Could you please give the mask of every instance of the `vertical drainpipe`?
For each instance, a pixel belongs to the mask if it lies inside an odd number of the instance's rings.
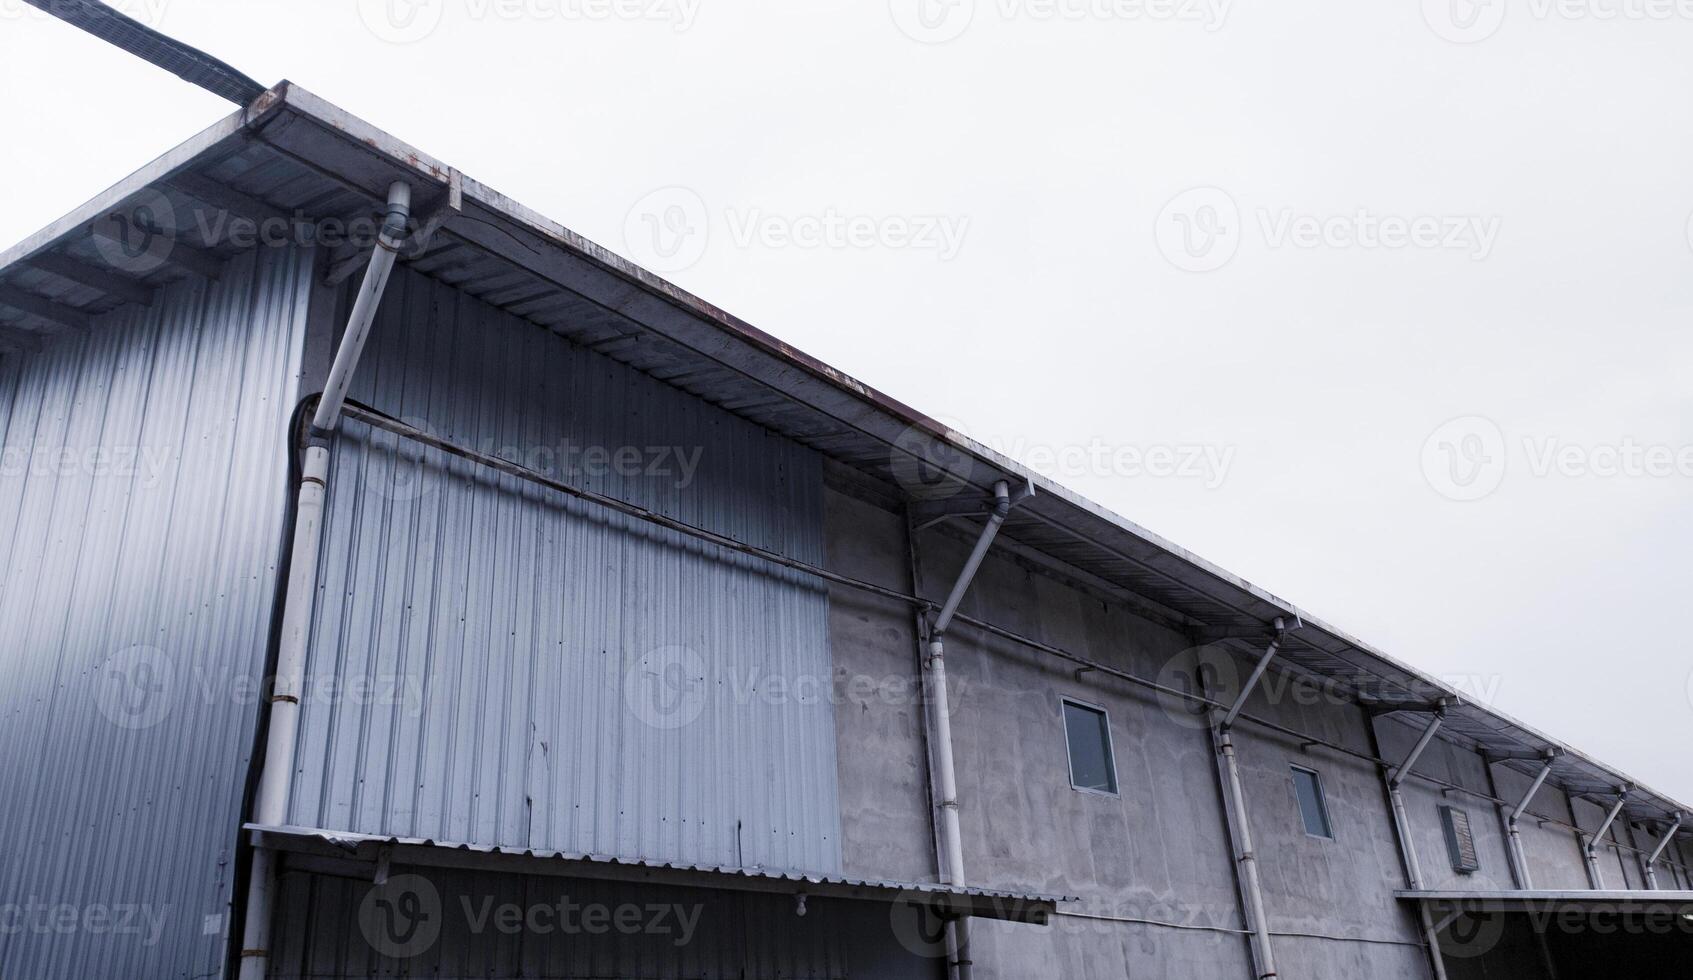
[[[1658,885],[1655,868],[1657,862],[1666,848],[1674,839],[1684,820],[1684,814],[1678,811],[1673,816],[1673,821],[1666,831],[1663,837],[1647,857],[1644,863],[1644,870],[1647,888],[1651,890],[1658,890]]]
[[[1232,738],[1232,726],[1257,684],[1280,649],[1283,639],[1284,621],[1278,618],[1274,624],[1275,634],[1233,703],[1227,710],[1214,715],[1210,729],[1214,750],[1219,762],[1219,774],[1225,799],[1226,823],[1231,835],[1247,915],[1254,974],[1259,980],[1268,980],[1277,976],[1271,939],[1236,748]]]
[[[1532,878],[1521,838],[1519,820],[1546,781],[1551,771],[1555,754],[1549,752],[1541,769],[1518,804],[1510,811],[1507,822],[1509,841],[1509,850],[1515,866],[1519,887],[1525,890],[1533,889]]]
[[[265,758],[254,803],[253,822],[270,826],[285,825],[295,760],[313,600],[316,589],[330,442],[405,233],[410,214],[410,186],[402,181],[390,186],[382,229],[311,424],[298,491],[297,513],[275,675],[273,679]],[[276,884],[274,856],[269,848],[261,845],[254,850],[243,928],[240,980],[263,980],[267,976],[272,915],[271,906]]]
[[[1597,830],[1587,841],[1583,851],[1583,855],[1593,890],[1603,890],[1603,876],[1597,860],[1597,850],[1604,837],[1621,812],[1630,794],[1631,787],[1620,787],[1616,801]]]
[[[941,875],[944,883],[958,887],[967,884],[964,862],[957,785],[950,722],[950,712],[944,656],[944,635],[1012,506],[1007,482],[1001,481],[994,485],[994,504],[989,519],[930,630],[927,655],[923,663],[928,681],[928,715],[936,772],[940,833],[943,856]],[[958,980],[971,980],[972,968],[969,940],[969,918],[961,917],[950,922],[948,946]]]
[[[1396,768],[1385,774],[1394,823],[1394,827],[1406,873],[1408,888],[1414,892],[1423,888],[1422,874],[1401,785],[1443,725],[1446,707],[1444,699],[1438,704],[1433,718],[1405,760]],[[1433,976],[1438,980],[1447,980],[1437,930],[1426,902],[1418,901],[1418,914],[1430,957]]]

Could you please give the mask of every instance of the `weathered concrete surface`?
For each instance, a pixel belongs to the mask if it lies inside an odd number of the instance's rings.
[[[1248,977],[1251,970],[1213,751],[1203,720],[1129,682],[1075,670],[1075,664],[959,625],[946,640],[967,867],[973,884],[1080,896],[1050,928],[980,922],[973,928],[979,977]],[[1282,976],[1424,980],[1431,970],[1415,919],[1392,895],[1405,884],[1378,767],[1245,724],[1235,732]],[[915,670],[916,644],[909,608],[836,589],[830,623],[837,681],[844,858],[848,873],[930,878],[935,874],[920,705],[843,698],[847,679]],[[1126,604],[996,551],[985,564],[962,610],[1083,656],[1153,679],[1190,646],[1189,637],[1127,611]],[[894,587],[907,582],[903,524],[897,514],[832,491],[825,504],[829,555],[834,567]],[[1369,724],[1360,708],[1276,676],[1254,693],[1248,711],[1367,753]],[[1109,714],[1121,794],[1110,796],[1071,789],[1060,704],[1066,696],[1101,706]],[[969,548],[967,539],[927,531],[919,536],[923,595],[939,599],[949,588]],[[1310,839],[1299,820],[1290,767],[1296,763],[1322,773],[1337,840]],[[1436,814],[1439,791],[1423,784],[1412,789],[1425,865],[1447,861]],[[1485,792],[1486,774],[1479,759],[1438,742],[1430,771]],[[1489,807],[1470,807],[1487,869],[1508,886],[1501,832]]]
[[[1379,768],[1322,746],[1303,747],[1300,742],[1243,723],[1236,732],[1269,917],[1275,933],[1302,934],[1321,938],[1276,937],[1277,967],[1286,977],[1428,978],[1431,964],[1412,914],[1392,894],[1406,884]],[[1285,676],[1269,674],[1247,702],[1247,713],[1367,754],[1371,749],[1365,714],[1358,706],[1342,701],[1333,693],[1290,682]],[[1304,832],[1292,779],[1293,765],[1316,770],[1322,779],[1335,839],[1315,839]]]
[[[1563,792],[1548,782],[1539,791],[1519,821],[1518,825],[1533,886],[1538,889],[1587,888],[1588,883],[1575,833],[1567,826],[1571,821],[1569,802]],[[1533,777],[1496,763],[1493,768],[1500,796],[1514,806],[1532,784]]]
[[[1515,887],[1511,874],[1507,837],[1500,808],[1485,799],[1445,790],[1438,785],[1411,778],[1401,786],[1425,889],[1509,890]],[[1462,747],[1436,739],[1413,768],[1413,772],[1462,787],[1484,797],[1491,795],[1486,762],[1477,754]],[[1468,814],[1481,869],[1471,874],[1462,874],[1454,870],[1439,813],[1440,806],[1453,806]],[[1386,760],[1404,760],[1427,724],[1427,716],[1393,716],[1376,720],[1377,739]]]
[[[890,880],[936,880],[937,872],[933,826],[929,817],[929,780],[919,683],[915,620],[910,605],[837,586],[830,591],[829,630],[832,644],[837,758],[843,810],[842,841],[843,865],[850,873]],[[901,517],[832,491],[826,501],[829,528],[851,531],[829,534],[825,543],[829,567],[841,573],[903,591],[909,591],[909,565],[903,550],[904,523]]]

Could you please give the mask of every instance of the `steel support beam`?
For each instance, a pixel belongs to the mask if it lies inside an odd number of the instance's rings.
[[[60,253],[44,252],[30,257],[27,261],[29,265],[68,282],[103,292],[130,304],[149,306],[155,289],[139,281],[76,260]]]
[[[0,304],[28,315],[80,333],[87,333],[90,329],[89,317],[86,312],[10,285],[0,285]]]

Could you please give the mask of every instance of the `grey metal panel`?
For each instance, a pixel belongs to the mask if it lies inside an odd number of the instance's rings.
[[[37,354],[0,358],[0,430],[6,451],[0,477],[0,720],[0,903],[36,904],[22,928],[0,930],[0,975],[10,978],[208,976],[221,972],[232,874],[285,498],[286,423],[294,402],[311,258],[293,251],[266,249],[235,259],[218,283],[189,280],[164,288],[151,306],[98,317],[89,336],[60,335]],[[75,909],[78,925],[64,932],[38,928],[42,905]],[[81,455],[100,447],[114,452],[102,466],[52,455],[67,449]],[[141,935],[100,917],[108,908],[127,908]]]
[[[275,978],[357,978],[401,976],[417,978],[532,977],[553,980],[636,978],[648,980],[784,980],[788,978],[873,978],[877,980],[938,980],[942,960],[903,947],[894,923],[894,907],[882,903],[835,899],[811,899],[802,918],[788,896],[552,877],[395,867],[397,890],[421,899],[413,910],[428,926],[410,944],[377,952],[386,926],[359,914],[374,886],[367,882],[297,872],[284,875],[278,903],[277,939],[270,975]],[[598,936],[581,929],[583,907],[611,909],[640,907],[639,931],[605,928]],[[524,910],[524,925],[502,929],[491,924],[502,907]],[[562,902],[573,908],[564,919],[551,913]],[[692,929],[678,925],[685,916]]]
[[[325,829],[718,865],[838,871],[840,859],[826,592],[810,578],[643,524],[347,421],[333,450],[320,585],[290,822]],[[814,562],[822,559],[822,462],[813,452],[414,273],[401,272],[386,299],[352,397],[451,439],[766,548]],[[583,453],[628,447],[645,463],[615,473]],[[651,472],[663,446],[698,465]]]

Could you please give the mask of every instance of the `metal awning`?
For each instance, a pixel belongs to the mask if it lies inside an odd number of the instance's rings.
[[[1397,899],[1465,910],[1515,912],[1571,907],[1612,910],[1672,909],[1682,914],[1693,914],[1693,891],[1603,890],[1574,889],[1568,890],[1402,890],[1394,892]]]
[[[518,874],[672,885],[682,887],[858,900],[918,906],[944,918],[974,917],[1045,925],[1059,904],[1078,899],[975,887],[958,887],[929,882],[903,882],[775,869],[700,865],[566,852],[369,835],[316,828],[249,824],[245,828],[261,843],[288,855],[288,864],[301,870],[373,881],[385,876],[389,866],[482,870]]]

